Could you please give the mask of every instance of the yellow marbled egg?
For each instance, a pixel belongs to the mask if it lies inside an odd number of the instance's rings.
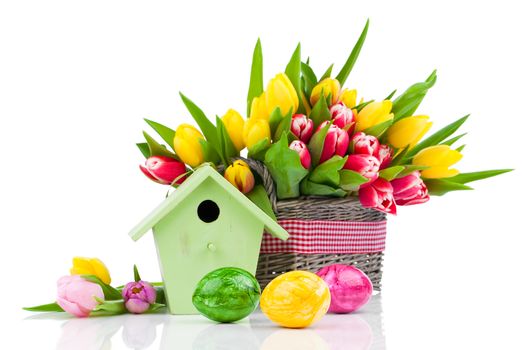
[[[260,304],[263,313],[272,321],[284,327],[293,328],[303,328],[309,326],[323,317],[326,313],[330,305],[331,298],[329,289],[326,283],[317,275],[306,271],[292,271],[281,275],[272,280],[266,287],[261,295]]]

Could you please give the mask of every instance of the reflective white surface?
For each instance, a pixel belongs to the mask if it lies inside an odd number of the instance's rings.
[[[63,314],[38,314],[25,318],[17,328],[33,336],[20,339],[17,345],[22,349],[34,348],[35,336],[42,332],[49,335],[42,337],[38,343],[41,349],[76,350],[129,349],[228,349],[249,350],[253,349],[276,350],[341,349],[352,350],[385,349],[385,338],[382,323],[382,311],[380,295],[376,295],[363,309],[354,314],[342,315],[327,314],[321,321],[309,328],[303,329],[284,329],[273,324],[258,310],[247,319],[234,324],[218,324],[210,321],[201,316],[174,316],[165,314],[147,315],[128,315],[83,319],[71,318]]]

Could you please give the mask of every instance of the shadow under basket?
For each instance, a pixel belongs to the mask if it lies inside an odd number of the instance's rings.
[[[280,274],[295,270],[305,270],[315,273],[322,268],[334,264],[342,264],[355,266],[364,272],[370,279],[375,290],[381,290],[382,266],[386,235],[386,214],[373,209],[362,207],[357,197],[351,196],[344,198],[316,197],[303,197],[285,200],[277,200],[276,196],[275,185],[268,170],[261,162],[250,159],[244,159],[260,178],[267,192],[279,223],[290,235],[287,241],[282,241],[266,233],[263,235],[256,276],[262,288]]]

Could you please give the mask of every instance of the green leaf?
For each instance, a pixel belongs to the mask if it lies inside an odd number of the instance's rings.
[[[288,142],[287,135],[285,132],[279,141],[273,144],[266,153],[264,162],[272,176],[273,180],[275,181],[278,199],[295,198],[300,195],[300,190],[299,186],[300,182],[309,172],[302,166],[298,153],[288,148]]]
[[[271,134],[273,137],[275,135],[278,127],[284,118],[284,116],[279,106],[272,111],[272,112],[269,118],[269,123]]]
[[[285,69],[285,73],[293,85],[298,95],[301,90],[300,78],[301,76],[301,46],[299,42],[290,60]]]
[[[395,177],[397,178],[401,178],[410,174],[414,172],[415,171],[419,171],[424,170],[430,168],[429,166],[421,166],[409,164],[405,165],[403,165],[404,169]]]
[[[466,147],[465,143],[464,145],[459,146],[461,147],[456,148],[456,151],[461,152],[462,152],[462,150]]]
[[[309,118],[313,120],[314,125],[314,129],[315,129],[323,122],[327,120],[331,120],[331,115],[326,99],[322,92],[319,99],[314,106],[310,114]]]
[[[250,158],[258,160],[263,161],[266,152],[270,146],[270,141],[266,138],[264,138],[248,149],[248,158]]]
[[[134,278],[135,282],[137,282],[141,281],[141,277],[140,276],[136,265],[133,265]]]
[[[408,88],[406,91],[396,98],[393,102],[392,112],[395,116],[395,122],[405,117],[412,116],[424,98],[428,90],[435,84],[437,77],[435,69],[427,79],[423,82],[416,83]]]
[[[239,156],[239,153],[231,139],[223,122],[217,115],[216,120],[217,130],[220,148],[220,152],[224,157],[225,164],[230,164],[231,158]]]
[[[94,297],[99,303],[92,311],[89,316],[93,317],[100,316],[107,316],[118,315],[123,314],[128,312],[125,306],[124,300],[105,300]]]
[[[117,300],[122,299],[122,295],[121,292],[100,280],[97,276],[93,275],[81,275],[82,278],[88,281],[98,284],[102,289],[104,294],[105,300],[109,301],[112,300]]]
[[[52,303],[39,305],[37,306],[28,307],[24,307],[23,310],[35,312],[64,312],[64,310],[55,302]]]
[[[334,188],[330,186],[313,182],[307,178],[301,182],[300,187],[300,191],[302,195],[315,196],[343,197],[346,195],[345,191],[339,188]]]
[[[160,144],[144,131],[143,134],[146,140],[149,150],[150,157],[151,156],[164,156],[172,158],[179,160],[179,159],[174,153],[170,151],[164,146]]]
[[[369,179],[356,172],[351,170],[344,169],[340,171],[340,186],[343,190],[348,191],[357,191],[361,185],[367,183]]]
[[[277,129],[273,138],[274,141],[278,141],[281,137],[281,135],[285,133],[288,135],[290,130],[292,118],[292,112],[290,111],[282,120],[277,128]],[[291,133],[291,137],[294,137],[293,133],[292,135]]]
[[[331,64],[324,73],[321,77],[319,81],[321,81],[331,76],[332,71],[334,64]]]
[[[475,181],[481,180],[492,177],[512,171],[514,169],[496,169],[498,170],[477,171],[479,172],[462,173],[453,177],[447,178],[446,177],[446,181],[463,184]]]
[[[220,163],[221,161],[225,164],[226,164],[226,160],[225,159],[220,152],[220,155],[215,148],[215,147],[210,146],[212,145],[207,141],[203,139],[199,139],[199,142],[202,148],[203,155],[206,162],[210,162],[216,164]]]
[[[374,100],[371,100],[364,102],[354,107],[354,109],[355,109],[359,112],[365,107],[371,103],[375,101]]]
[[[371,135],[380,138],[387,130],[393,123],[393,119],[391,119],[386,121],[368,128],[362,131],[367,135]]]
[[[319,163],[323,148],[325,139],[328,131],[331,124],[329,123],[318,131],[314,133],[310,140],[308,144],[308,148],[310,152],[312,161],[312,166],[316,166]]]
[[[462,124],[466,121],[469,116],[470,115],[466,115],[458,120],[446,126],[419,143],[409,151],[407,152],[406,156],[411,157],[415,155],[420,151],[425,148],[439,144],[441,142],[450,136],[459,129]]]
[[[397,91],[396,89],[390,93],[384,100],[389,100],[394,96]]]
[[[347,156],[343,158],[343,157],[336,155],[331,158],[316,167],[312,172],[309,177],[309,181],[319,184],[324,184],[333,187],[338,187],[340,183],[340,176],[339,172],[343,167],[347,160]]]
[[[249,89],[247,99],[247,116],[249,119],[251,106],[253,98],[257,97],[261,95],[263,91],[263,60],[262,49],[260,39],[258,39],[253,53],[251,69]]]
[[[161,303],[157,303],[150,305],[150,306],[146,312],[145,313],[145,314],[149,314],[154,313],[157,311],[166,307],[166,305]]]
[[[317,85],[318,81],[316,76],[314,72],[310,66],[306,63],[302,62],[301,65],[302,76],[304,80],[304,83],[303,88],[306,94],[306,96],[309,100],[313,87]]]
[[[347,60],[339,73],[336,78],[339,82],[341,86],[343,86],[351,71],[358,57],[362,47],[365,41],[369,25],[369,19],[368,19],[360,36],[353,48]]]
[[[277,219],[266,191],[262,185],[256,185],[246,196],[256,205],[270,217],[275,221],[277,221]]]
[[[423,180],[427,187],[430,194],[436,196],[440,196],[452,191],[467,190],[472,190],[472,188],[463,184],[457,183],[442,179],[423,179]]]
[[[150,284],[154,286],[156,293],[156,301],[157,303],[166,304],[165,292],[164,287],[162,282],[158,282],[156,283],[152,283]]]
[[[149,145],[146,143],[138,143],[136,144],[138,148],[144,156],[146,159],[150,157],[151,156],[150,153]]]
[[[441,143],[443,145],[447,145],[451,146],[452,145],[457,141],[467,134],[468,133],[464,133],[462,134],[457,136],[449,139]]]
[[[156,122],[152,121],[153,120],[144,119],[161,137],[174,151],[174,147],[173,142],[174,144],[175,131],[168,127]]]
[[[405,169],[404,166],[394,166],[381,170],[379,173],[379,177],[384,179],[388,181],[390,181],[394,179],[399,176],[400,173]]]

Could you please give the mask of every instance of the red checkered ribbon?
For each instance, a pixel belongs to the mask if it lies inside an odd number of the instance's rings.
[[[264,233],[261,246],[261,253],[279,253],[290,252],[306,254],[320,254],[353,253],[357,254],[377,252],[381,252],[385,250],[386,227],[386,221],[374,222],[328,221],[290,220],[282,220],[278,222],[288,232],[290,236],[287,241],[283,241],[268,234]]]

